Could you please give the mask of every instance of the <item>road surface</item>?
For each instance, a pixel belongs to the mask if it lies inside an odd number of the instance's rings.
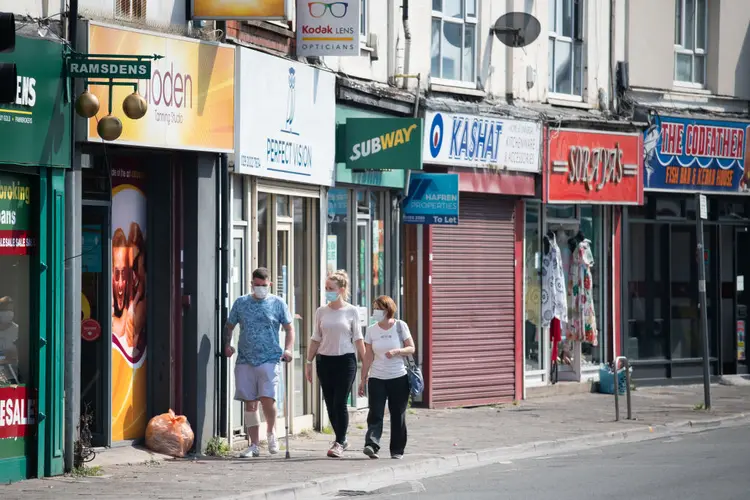
[[[572,454],[565,454],[477,468],[389,487],[371,494],[368,498],[389,499],[428,499],[432,500],[469,499],[600,500],[604,499],[651,500],[747,500],[750,496],[750,425],[690,434],[644,442],[605,447]]]

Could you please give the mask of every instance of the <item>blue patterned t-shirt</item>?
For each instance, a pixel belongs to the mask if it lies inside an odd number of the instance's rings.
[[[238,364],[248,364],[254,366],[259,366],[266,363],[279,363],[283,350],[280,344],[279,334],[280,326],[292,323],[291,315],[285,302],[280,298],[274,295],[269,295],[263,300],[259,300],[250,295],[246,295],[237,299],[233,305],[228,318],[229,323],[240,326],[240,333],[238,347]]]

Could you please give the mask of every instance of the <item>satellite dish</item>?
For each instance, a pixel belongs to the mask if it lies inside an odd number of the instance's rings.
[[[530,14],[522,12],[510,12],[498,18],[491,30],[500,42],[507,46],[518,48],[526,46],[532,43],[538,38],[541,33],[541,25],[538,19]]]

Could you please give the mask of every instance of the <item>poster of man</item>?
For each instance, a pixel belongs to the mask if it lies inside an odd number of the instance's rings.
[[[146,423],[146,324],[147,306],[146,283],[147,276],[146,263],[146,233],[147,201],[143,190],[144,172],[128,168],[114,168],[112,172],[113,195],[112,202],[112,406],[112,440],[137,439],[144,435]]]

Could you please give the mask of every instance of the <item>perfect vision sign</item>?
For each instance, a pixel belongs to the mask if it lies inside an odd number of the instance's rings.
[[[238,173],[289,181],[328,186],[333,186],[335,158],[335,77],[332,73],[303,64],[243,48],[237,50],[238,80],[236,84],[239,90],[235,105],[239,125],[237,129],[235,168]]]

